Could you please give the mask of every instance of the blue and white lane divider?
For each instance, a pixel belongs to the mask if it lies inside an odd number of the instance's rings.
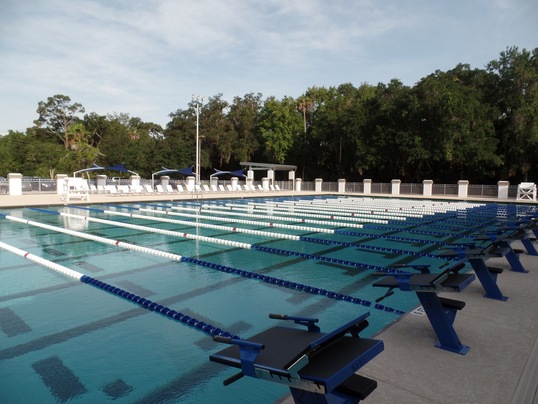
[[[130,228],[143,231],[166,235],[184,237],[197,240],[204,241],[246,249],[250,249],[267,252],[273,254],[288,256],[296,256],[301,258],[327,262],[363,269],[385,272],[392,274],[403,273],[400,271],[376,265],[366,264],[359,262],[310,254],[275,248],[268,247],[255,244],[243,243],[219,239],[211,237],[199,236],[186,233],[165,230],[144,226],[128,224],[123,222],[114,221],[86,216],[66,213],[53,211],[41,208],[28,208],[28,209],[56,215],[75,218],[86,221],[90,221],[107,224],[114,226],[121,227]]]
[[[268,222],[248,220],[224,217],[223,215],[217,217],[213,216],[176,212],[179,210],[198,212],[200,208],[192,208],[174,207],[173,213],[170,209],[171,205],[149,204],[141,204],[143,205],[158,208],[162,208],[165,210],[142,208],[138,208],[121,205],[110,205],[120,209],[133,210],[160,215],[186,217],[211,221],[229,222],[233,223],[253,225],[259,226],[264,225],[268,227],[287,229],[330,234],[337,234],[361,237],[365,237],[395,241],[439,245],[458,245],[451,242],[446,242],[438,240],[429,240],[407,237],[382,235],[350,230],[344,230],[328,228],[319,228],[306,226],[292,225],[275,222]],[[80,206],[73,206],[71,207],[78,208]],[[80,207],[84,209],[90,209],[85,207]],[[435,233],[436,236],[442,233]],[[452,236],[455,234],[446,234]],[[420,232],[419,234],[427,234]]]
[[[256,279],[266,283],[301,291],[312,294],[325,296],[333,299],[346,301],[368,307],[372,307],[372,302],[362,299],[323,289],[264,275],[249,271],[239,269],[183,256],[119,241],[92,235],[82,232],[62,228],[8,215],[0,214],[0,218],[4,218],[9,220],[66,234],[118,247],[158,256],[175,261],[192,263],[197,265],[227,273],[238,275],[245,278]],[[379,310],[399,314],[406,314],[403,311],[376,303],[373,307]],[[38,208],[32,208],[32,209],[54,214],[58,215],[60,213]],[[403,273],[400,271],[382,268],[389,273]]]
[[[162,305],[106,283],[66,267],[27,252],[2,242],[0,242],[0,248],[13,253],[38,264],[97,288],[115,295],[131,302],[149,311],[153,311],[180,323],[190,326],[211,336],[221,336],[233,338],[241,338],[236,335],[174,310]]]
[[[234,227],[211,224],[158,217],[138,214],[128,213],[117,211],[99,209],[90,207],[78,206],[71,206],[74,208],[101,213],[108,215],[113,215],[161,222],[184,225],[191,227],[206,228],[231,232],[235,232],[255,235],[263,237],[278,238],[292,240],[299,240],[301,236],[292,235],[284,233],[280,233]],[[121,208],[133,210],[141,210],[134,208],[129,208],[121,206]],[[199,219],[203,219],[203,217],[195,215],[191,215]],[[148,211],[167,214],[165,213],[148,209]],[[67,217],[68,213],[59,213]]]
[[[270,222],[249,220],[225,217],[221,216],[217,217],[209,216],[205,215],[203,216],[197,213],[193,214],[177,212],[176,210],[184,210],[179,207],[173,207],[174,211],[170,210],[171,206],[167,205],[149,204],[144,204],[142,205],[158,208],[163,208],[164,210],[141,208],[136,208],[124,206],[112,205],[119,208],[131,210],[137,210],[141,212],[146,212],[160,215],[164,215],[186,217],[197,219],[203,219],[209,221],[215,221],[233,223],[245,224],[258,226],[263,225],[267,227],[279,228],[293,230],[312,232],[331,234],[336,233],[333,229],[287,224],[276,222]],[[197,208],[186,208],[186,210],[198,212],[201,210]]]
[[[281,233],[268,232],[259,230],[243,229],[245,228],[223,226],[197,222],[177,220],[145,215],[135,214],[94,208],[79,206],[74,206],[75,208],[92,211],[109,215],[114,215],[133,218],[185,225],[192,227],[197,227],[215,229],[232,232],[251,234],[263,237],[277,238],[328,245],[335,245],[369,251],[384,252],[392,254],[399,254],[419,257],[440,258],[440,254],[436,254],[417,252],[400,249],[367,245],[335,240],[329,240],[312,237],[300,236]],[[64,213],[59,213],[63,216],[74,217],[82,219],[82,216]],[[150,226],[148,230],[160,233],[159,229],[154,230]],[[249,248],[256,248],[256,244],[249,244]],[[130,208],[121,206],[123,208],[137,210],[137,208]],[[197,219],[205,219],[201,216],[196,216]],[[125,222],[121,222],[118,226],[123,226]],[[173,231],[169,231],[170,235],[174,236]],[[94,219],[97,221],[102,221],[102,219]],[[88,220],[95,220],[90,217]]]
[[[202,208],[198,211],[201,213],[245,217],[252,218],[264,220],[273,220],[277,221],[283,219],[282,216],[278,216],[267,214],[257,214],[249,213],[247,208],[247,213],[241,212],[233,211],[229,208],[225,209],[208,209]],[[361,224],[351,223],[334,221],[318,220],[303,218],[299,219],[293,218],[288,219],[297,223],[304,223],[311,224],[324,225],[334,227],[344,227],[361,228],[364,226]],[[171,206],[171,209],[179,209],[179,207]]]
[[[277,212],[276,216],[272,214],[270,210],[258,211],[263,214],[248,213],[252,210],[248,207],[227,207],[220,205],[204,205],[200,212],[205,213],[235,215],[272,220],[279,219],[281,220],[283,216],[289,216],[291,221],[295,220],[296,215],[289,212]],[[362,223],[350,221],[341,221],[342,217],[332,217],[325,215],[302,214],[299,221],[302,223],[308,223],[326,225],[340,227],[346,227],[359,228],[364,227]],[[388,221],[383,221],[379,220],[374,223],[388,223]],[[327,220],[315,220],[310,218],[321,218]],[[239,215],[237,211],[243,212]]]

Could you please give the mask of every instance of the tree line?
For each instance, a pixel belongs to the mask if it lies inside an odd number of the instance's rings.
[[[344,177],[347,181],[362,181],[365,177],[381,183],[400,178],[404,182],[420,182],[427,178],[442,183],[453,183],[465,178],[473,183],[494,184],[501,179],[516,182],[538,178],[538,48],[530,51],[513,46],[500,53],[499,58],[488,63],[484,69],[473,69],[466,63],[447,71],[436,71],[411,86],[407,86],[397,79],[375,85],[364,83],[357,87],[349,83],[334,87],[311,87],[297,98],[286,96],[281,99],[271,96],[264,99],[261,93],[250,93],[227,102],[220,94],[208,98],[200,107],[199,130],[202,178],[207,178],[214,168],[236,170],[242,161],[251,161],[298,165],[297,177],[309,180],[320,177],[330,182]],[[196,99],[188,107],[171,113],[166,127],[125,114],[100,115],[86,112],[82,105],[71,101],[69,96],[58,94],[38,103],[37,118],[25,133],[12,131],[0,138],[0,176],[14,171],[27,175],[53,178],[57,173],[71,173],[96,163],[102,166],[122,163],[145,178],[164,167],[181,169],[195,164]]]

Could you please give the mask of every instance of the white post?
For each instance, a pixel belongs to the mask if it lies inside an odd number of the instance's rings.
[[[297,178],[295,181],[295,191],[300,192],[301,192],[302,179],[301,178]]]
[[[338,182],[338,193],[345,193],[345,189],[346,181],[345,179],[339,179]]]
[[[371,186],[372,180],[370,179],[364,179],[363,182],[363,193],[366,194],[371,194]]]
[[[423,196],[431,197],[433,193],[433,180],[423,180]]]
[[[319,178],[316,178],[315,181],[315,192],[322,192],[322,187],[323,179]]]
[[[232,188],[234,191],[238,189],[238,178],[236,177],[232,177],[231,180],[231,184]]]
[[[195,177],[191,176],[187,177],[187,182],[186,186],[188,191],[191,192],[193,192],[195,188]]]
[[[263,179],[262,177],[262,186],[265,191],[268,191],[269,189],[270,179],[268,177],[264,177]]]
[[[268,175],[269,180],[271,185],[275,185],[274,184],[275,171],[273,169],[269,169],[267,173]]]
[[[160,183],[164,190],[166,191],[166,189],[169,184],[170,177],[165,175],[164,175],[160,177]]]
[[[391,191],[392,195],[398,195],[400,194],[400,190],[401,180],[397,179],[394,179],[391,181],[392,187]]]
[[[510,183],[507,181],[498,181],[498,199],[508,199],[509,187]]]
[[[291,187],[292,191],[294,189],[295,181],[295,171],[289,171],[288,174],[288,178],[291,183]]]
[[[58,174],[56,175],[57,187],[57,194],[62,196],[65,195],[66,191],[67,181],[67,175],[65,174]]]
[[[8,173],[9,190],[9,194],[15,196],[22,195],[22,174],[18,173]]]
[[[195,184],[198,185],[200,184],[200,159],[199,128],[199,120],[200,108],[204,101],[204,97],[192,95],[192,100],[195,104],[196,120],[196,145],[195,168]]]
[[[458,197],[461,198],[467,198],[468,194],[468,189],[469,181],[465,180],[459,180],[458,183]]]

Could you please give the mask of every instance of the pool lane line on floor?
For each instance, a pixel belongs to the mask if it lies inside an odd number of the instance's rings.
[[[275,238],[306,242],[327,245],[336,245],[344,247],[354,248],[360,250],[381,252],[419,257],[436,258],[444,258],[439,254],[424,253],[419,251],[412,251],[387,247],[381,247],[342,241],[321,239],[316,237],[298,236],[282,233],[266,232],[266,231],[246,229],[238,227],[232,227],[189,221],[185,221],[173,219],[115,211],[99,209],[91,207],[75,206],[73,207],[84,210],[92,211],[108,215],[114,215],[131,218],[156,221],[167,223],[186,225],[190,227],[215,229],[224,231],[251,234],[263,237]],[[67,216],[81,218],[79,215],[64,213],[62,214]],[[257,248],[258,244],[250,244],[250,248]],[[138,210],[140,209],[134,208],[121,207],[125,209]],[[197,219],[205,219],[201,216],[196,216]],[[160,233],[159,230],[154,232]],[[123,227],[123,224],[118,225]],[[149,229],[154,229],[150,226]]]
[[[129,210],[137,210],[143,212],[150,212],[164,215],[179,216],[200,219],[202,218],[208,220],[232,223],[236,223],[253,225],[268,224],[264,227],[284,228],[283,229],[332,234],[336,232],[332,229],[320,228],[307,226],[293,225],[274,222],[264,222],[223,217],[214,218],[213,216],[202,216],[198,213],[193,213],[195,214],[177,212],[177,210],[184,210],[177,207],[175,207],[173,212],[170,205],[148,204],[142,204],[140,205],[161,208],[165,208],[166,210],[161,210],[129,207],[124,205],[115,205],[107,204],[107,206],[111,206],[118,207]],[[189,211],[199,212],[201,209],[188,208]]]
[[[410,225],[406,227],[395,227],[388,225],[377,225],[373,224],[355,225],[351,225],[344,223],[337,222],[319,221],[319,224],[335,227],[347,227],[391,231],[404,231],[413,234],[428,235],[438,237],[452,237],[456,235],[454,232],[445,232],[421,230],[414,230],[413,227],[417,227],[417,225]],[[229,210],[222,210],[200,209],[201,213],[231,216],[247,217],[261,219],[268,219],[277,221],[284,219],[281,217],[269,215],[254,214],[238,212],[233,212]],[[174,210],[181,209],[180,207],[165,205],[156,205],[152,204],[147,206],[167,206]],[[346,230],[335,229],[334,233],[342,232],[342,234],[348,234]],[[308,219],[303,219],[296,222],[308,223],[312,223],[312,221],[308,221]]]
[[[161,215],[187,217],[195,219],[202,219],[208,221],[215,221],[255,225],[267,225],[264,227],[270,227],[321,233],[374,238],[415,243],[438,245],[442,246],[451,245],[459,246],[457,243],[434,240],[429,240],[407,237],[382,235],[350,230],[320,228],[292,225],[275,222],[264,222],[224,217],[221,215],[217,217],[211,216],[211,212],[203,216],[197,214],[181,213],[176,210],[184,210],[188,211],[199,212],[200,208],[192,208],[174,207],[174,211],[171,211],[171,205],[149,204],[144,203],[139,205],[165,209],[166,210],[155,209],[137,208],[123,205],[109,204],[104,205],[129,210],[136,210]],[[453,233],[435,233],[436,235],[442,234],[446,237],[454,237]],[[73,205],[72,207],[81,207]],[[378,229],[374,226],[373,229]],[[425,233],[420,233],[426,235]]]
[[[0,241],[0,248],[15,254],[52,270],[68,276],[89,285],[122,298],[133,303],[146,310],[156,312],[166,317],[199,330],[211,336],[221,336],[235,338],[239,338],[239,336],[211,325],[162,305],[106,283],[66,267],[32,254]]]
[[[0,218],[4,218],[13,221],[28,225],[39,227],[58,232],[103,243],[121,248],[129,249],[170,259],[174,261],[187,262],[226,273],[238,275],[245,278],[259,280],[265,283],[300,291],[315,295],[320,295],[334,299],[374,308],[383,311],[393,313],[400,315],[406,313],[401,310],[382,305],[378,303],[372,306],[372,302],[362,299],[336,292],[299,283],[293,282],[248,271],[200,260],[136,245],[89,234],[82,232],[67,229],[7,215],[0,214]],[[51,214],[59,215],[61,213],[38,208],[28,208],[30,209],[40,211]],[[402,273],[402,271],[386,269],[390,274]]]
[[[225,214],[229,216],[240,216],[261,219],[267,220],[267,219],[276,221],[284,219],[280,216],[277,216],[265,214],[261,215],[236,212],[232,212],[231,209],[208,209],[200,208],[199,213],[212,213]],[[303,223],[323,225],[334,227],[341,227],[362,228],[364,225],[351,223],[331,221],[325,221],[302,218],[303,219],[295,221],[298,223]],[[171,209],[181,209],[178,207],[174,206],[170,206]]]
[[[41,208],[26,208],[28,209],[61,216],[76,218],[81,220],[107,224],[118,227],[124,227],[153,233],[198,240],[246,249],[263,251],[272,254],[287,256],[296,256],[301,258],[327,262],[334,264],[338,264],[363,269],[384,272],[391,274],[399,273],[399,271],[390,268],[337,258],[325,257],[326,256],[305,253],[264,246],[257,244],[242,243],[233,241],[219,239],[212,237],[199,236],[186,233],[159,229],[147,226],[134,225],[122,222],[96,218],[89,216],[79,215],[48,210]],[[91,210],[96,208],[87,208]]]
[[[287,212],[291,214],[296,211],[302,215],[304,211],[313,211],[319,216],[323,215],[326,219],[335,220],[346,220],[351,221],[354,217],[345,216],[340,212],[335,213],[332,209],[328,214],[323,210],[318,210],[317,206],[307,206],[303,208],[283,204],[269,201],[264,203],[247,202],[247,203],[232,203],[209,205],[204,206],[213,206],[217,209],[222,210],[232,209],[241,210],[256,210],[260,212],[275,211],[280,213]],[[391,221],[405,223],[413,226],[424,225],[428,225],[434,228],[445,229],[451,229],[455,226],[449,226],[452,224],[460,227],[467,226],[470,219],[454,221],[449,221],[449,219],[453,219],[452,212],[437,212],[421,219],[414,217],[409,217],[402,215],[387,218],[384,213],[380,215],[371,209],[370,216],[377,216],[388,220],[379,220],[373,219],[369,220],[355,219],[366,227],[369,223],[380,224],[389,224]],[[442,218],[433,216],[442,214]],[[445,224],[439,224],[440,221]]]
[[[332,218],[319,215],[300,215],[305,216],[296,222],[300,223],[306,223],[326,225],[333,227],[341,227],[362,228],[363,224],[362,223],[347,221],[337,221],[337,218]],[[216,213],[220,214],[224,213],[228,215],[233,215],[238,211],[245,211],[254,210],[247,207],[225,207],[222,205],[205,205],[200,209],[200,213]],[[285,212],[279,212],[278,216],[273,215],[263,210],[260,214],[242,213],[238,215],[256,218],[275,220],[283,220],[283,216],[296,216],[291,214],[285,214]],[[310,219],[307,217],[319,217],[330,220],[318,220]],[[387,224],[389,221],[376,221],[375,223]],[[176,209],[173,205],[171,208]],[[232,212],[234,209],[236,212]]]

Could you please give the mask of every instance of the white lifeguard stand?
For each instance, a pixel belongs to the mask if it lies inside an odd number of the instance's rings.
[[[517,194],[517,200],[527,200],[525,199],[536,201],[537,187],[535,183],[527,182],[523,182],[518,185]]]

